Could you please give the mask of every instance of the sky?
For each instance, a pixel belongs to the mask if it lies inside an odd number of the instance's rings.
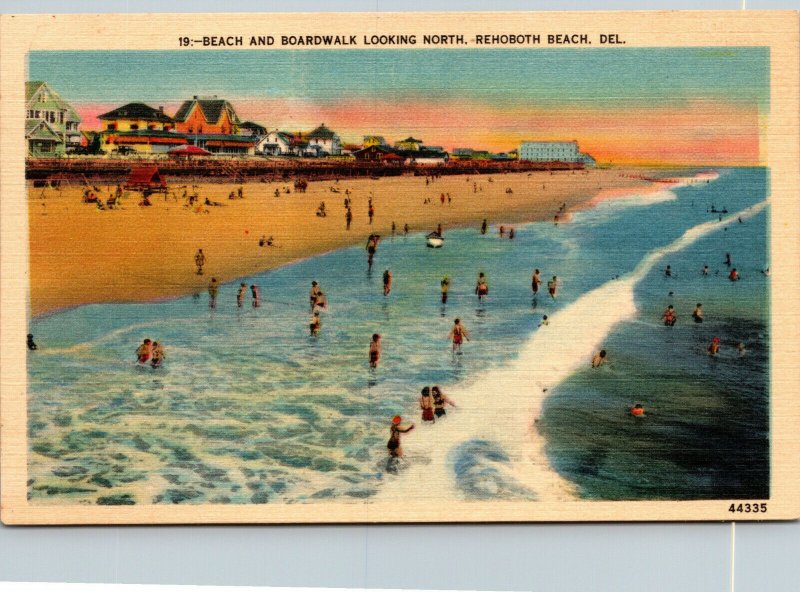
[[[590,153],[600,162],[625,164],[762,165],[767,158],[761,149],[769,105],[769,50],[757,48],[725,48],[354,50],[102,51],[30,52],[27,80],[45,80],[83,117],[82,129],[100,129],[98,115],[129,102],[144,102],[173,114],[184,99],[215,96],[231,101],[242,120],[253,120],[271,129],[306,132],[323,122],[347,142],[360,143],[364,135],[380,135],[393,142],[411,135],[432,146],[509,151],[525,140],[578,140],[581,150]]]

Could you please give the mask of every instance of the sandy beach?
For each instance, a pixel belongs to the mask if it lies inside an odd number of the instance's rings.
[[[433,231],[439,223],[445,229],[480,224],[485,217],[492,226],[551,219],[564,202],[568,210],[581,207],[601,192],[628,192],[653,191],[654,184],[629,176],[625,169],[601,169],[582,172],[547,172],[441,177],[427,184],[424,177],[407,176],[390,178],[311,182],[306,193],[296,193],[288,183],[250,183],[243,185],[244,199],[228,200],[229,193],[238,189],[240,184],[214,184],[184,185],[181,180],[167,179],[171,189],[166,199],[160,194],[152,196],[152,207],[138,207],[142,194],[127,192],[119,209],[100,211],[92,204],[82,203],[83,186],[76,184],[58,189],[29,188],[30,279],[30,313],[35,316],[88,303],[148,301],[169,298],[205,290],[211,276],[222,282],[345,246],[364,243],[371,231],[389,237],[393,221],[399,235],[407,223],[412,233]],[[186,207],[183,192],[196,194],[222,205],[196,208]],[[349,188],[353,215],[351,229],[346,231],[343,201]],[[207,256],[203,275],[195,274],[194,255],[200,247]],[[368,199],[372,196],[376,214],[371,226],[368,219]],[[261,236],[274,237],[274,246],[258,247]],[[326,203],[327,217],[314,215],[321,201]],[[100,186],[102,199],[108,198],[114,187]],[[452,198],[441,205],[440,195]]]

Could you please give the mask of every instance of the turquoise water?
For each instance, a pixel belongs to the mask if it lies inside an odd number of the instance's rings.
[[[426,249],[422,235],[387,238],[381,244],[370,276],[362,245],[240,280],[261,286],[262,307],[236,308],[236,282],[221,287],[216,310],[209,309],[205,294],[165,302],[134,305],[91,305],[32,321],[31,328],[41,349],[29,356],[30,495],[33,499],[99,503],[254,503],[368,499],[390,481],[386,461],[388,422],[394,414],[417,417],[416,398],[422,384],[442,384],[446,392],[512,360],[542,319],[595,288],[634,269],[646,254],[675,240],[691,227],[711,219],[710,204],[736,211],[765,199],[768,177],[763,169],[726,170],[712,183],[676,189],[673,194],[603,203],[556,227],[546,222],[519,226],[515,240],[500,239],[493,227],[484,237],[475,228],[447,231],[444,249]],[[580,371],[552,391],[541,421],[552,465],[588,498],[701,498],[751,486],[762,492],[768,483],[766,281],[757,271],[766,266],[766,218],[763,214],[712,234],[670,258],[675,274],[668,283],[656,270],[638,286],[639,318],[618,327],[607,341],[612,363],[590,377]],[[331,303],[318,338],[308,336],[308,290],[313,279],[321,283]],[[168,359],[160,370],[135,366],[133,352],[145,336],[165,344]],[[530,297],[530,273],[537,266],[545,279],[557,273],[561,282],[558,299]],[[655,456],[658,463],[670,463],[670,473],[659,482],[643,486],[639,458]],[[453,356],[446,334],[459,316],[473,335],[462,356]],[[623,411],[633,392],[654,415],[632,425]],[[669,291],[682,319],[668,332],[657,321]],[[371,333],[383,335],[383,355],[377,371],[370,371],[366,354]],[[731,285],[722,273],[724,252],[730,252],[744,280]],[[693,301],[702,301],[708,318],[701,330],[688,324]],[[491,292],[482,304],[472,292],[478,272],[487,273]],[[703,352],[711,332],[724,340],[723,354],[711,361]],[[448,305],[439,303],[439,281],[445,273],[452,278]],[[708,443],[738,450],[738,460],[723,461]],[[381,275],[388,267],[394,275],[392,294],[383,297]],[[466,498],[472,493],[455,468],[449,477]],[[730,341],[746,339],[748,354],[733,357]],[[713,275],[700,279],[698,258],[707,260]],[[469,433],[458,449],[471,450]],[[625,454],[631,445],[640,453],[637,459]],[[627,436],[610,438],[623,425]]]

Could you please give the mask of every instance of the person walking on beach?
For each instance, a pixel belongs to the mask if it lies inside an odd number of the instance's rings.
[[[662,317],[664,321],[665,326],[674,326],[677,320],[677,315],[674,309],[673,305],[668,305],[667,309],[663,312]]]
[[[391,229],[391,235],[393,238],[396,234],[396,224],[393,220],[392,222]]]
[[[452,340],[452,348],[454,353],[461,353],[462,344],[464,340],[470,341],[469,334],[466,328],[461,323],[459,318],[455,318],[453,326],[448,335],[448,339]]]
[[[212,278],[208,288],[209,298],[209,307],[213,309],[216,308],[216,303],[219,286],[218,285],[216,278]]]
[[[446,304],[448,299],[448,295],[450,284],[450,279],[446,274],[442,279],[440,283],[441,295],[441,303]]]
[[[310,332],[311,336],[317,336],[321,329],[321,319],[319,311],[314,311],[310,321],[310,326],[309,324]]]
[[[547,282],[548,291],[552,299],[555,299],[557,294],[558,282],[557,276],[554,275],[551,280]]]
[[[704,319],[703,318],[703,312],[701,303],[697,303],[695,309],[692,314],[692,317],[695,323],[702,323]]]
[[[373,222],[373,220],[375,213],[375,209],[371,202],[368,208],[368,214],[369,222],[370,226]]]
[[[404,235],[408,235],[410,230],[408,223],[404,224]]]
[[[137,360],[139,364],[145,364],[151,359],[152,353],[152,343],[150,339],[144,339],[142,344],[137,348],[136,352]]]
[[[237,305],[240,309],[242,307],[247,287],[245,283],[241,283],[239,289],[237,293]]]
[[[391,272],[388,269],[383,272],[383,290],[384,296],[388,296],[391,292],[392,276]]]
[[[591,364],[592,368],[596,368],[607,362],[607,352],[603,349],[594,355]]]
[[[251,285],[250,288],[252,296],[252,305],[254,309],[260,307],[260,291],[259,287],[255,285]]]
[[[316,281],[312,281],[311,286],[309,297],[310,305],[311,310],[313,311],[320,293],[321,289]]]
[[[351,222],[352,224],[353,215],[351,210],[348,206],[345,216],[346,220],[346,230],[350,231]]]
[[[481,229],[480,231],[481,235],[485,235],[487,231],[488,223],[487,224],[487,219],[484,218],[481,225]]]
[[[165,354],[164,347],[158,342],[153,342],[152,352],[151,357],[151,367],[155,369],[161,367],[165,358]]]
[[[488,284],[485,276],[482,271],[479,275],[476,285],[475,292],[478,296],[480,302],[484,296],[488,295],[489,291]]]
[[[446,415],[445,405],[449,405],[455,408],[456,406],[455,402],[443,393],[438,385],[432,387],[431,391],[434,405],[434,413],[436,418],[440,418]]]
[[[381,351],[380,335],[376,333],[372,335],[369,348],[369,358],[370,368],[375,369],[380,359]]]
[[[198,251],[195,256],[195,262],[197,269],[197,275],[203,275],[203,267],[206,261],[206,259],[202,249],[198,249]]]
[[[387,444],[387,448],[391,457],[394,458],[401,458],[403,455],[403,451],[401,445],[401,438],[400,434],[407,433],[416,427],[413,423],[408,426],[402,426],[401,423],[402,419],[400,415],[393,417],[390,429],[390,437]]]
[[[434,405],[429,386],[427,386],[422,389],[419,401],[420,408],[422,412],[421,415],[423,422],[435,422],[434,411]]]
[[[535,269],[532,275],[531,285],[533,294],[535,296],[537,295],[542,281],[540,275],[540,269]]]

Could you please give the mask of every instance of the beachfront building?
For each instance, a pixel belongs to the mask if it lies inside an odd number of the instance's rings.
[[[363,136],[362,148],[367,148],[373,146],[388,147],[388,144],[383,136],[375,135]]]
[[[468,160],[472,158],[474,150],[470,148],[453,148],[453,157],[459,160]]]
[[[43,81],[28,81],[26,85],[26,141],[28,154],[32,156],[54,156],[63,154],[68,150],[78,148],[81,143],[81,135],[79,130],[80,118],[70,104],[65,101]]]
[[[331,155],[335,156],[341,154],[341,141],[338,135],[328,128],[322,122],[322,124],[304,136],[304,138],[308,143],[309,149],[319,153],[316,155]],[[312,148],[317,146],[320,148]]]
[[[356,151],[352,154],[356,160],[362,162],[402,164],[406,160],[405,156],[400,155],[395,151],[387,147],[378,145],[372,145]]]
[[[251,121],[245,121],[239,125],[239,135],[246,136],[260,137],[266,135],[268,131],[266,127]]]
[[[577,141],[557,141],[553,142],[545,141],[528,141],[521,144],[519,150],[519,160],[539,162],[551,162],[584,163],[583,155],[579,150]]]
[[[138,153],[167,153],[170,149],[186,144],[187,140],[185,136],[175,133],[175,124],[174,119],[164,113],[163,107],[155,108],[143,103],[130,103],[98,116],[103,123],[103,129],[101,133],[101,142],[103,150],[114,152],[134,151]]]
[[[254,155],[255,153],[257,138],[247,135],[213,134],[199,134],[195,133],[186,135],[190,142],[196,147],[217,155],[238,156]]]
[[[395,143],[395,149],[403,151],[418,151],[422,149],[423,145],[423,141],[419,139],[416,139],[411,136],[405,139]]]
[[[187,134],[238,135],[241,122],[238,117],[231,103],[226,100],[219,99],[215,96],[210,98],[199,98],[195,95],[192,100],[184,101],[174,116],[176,131]]]

